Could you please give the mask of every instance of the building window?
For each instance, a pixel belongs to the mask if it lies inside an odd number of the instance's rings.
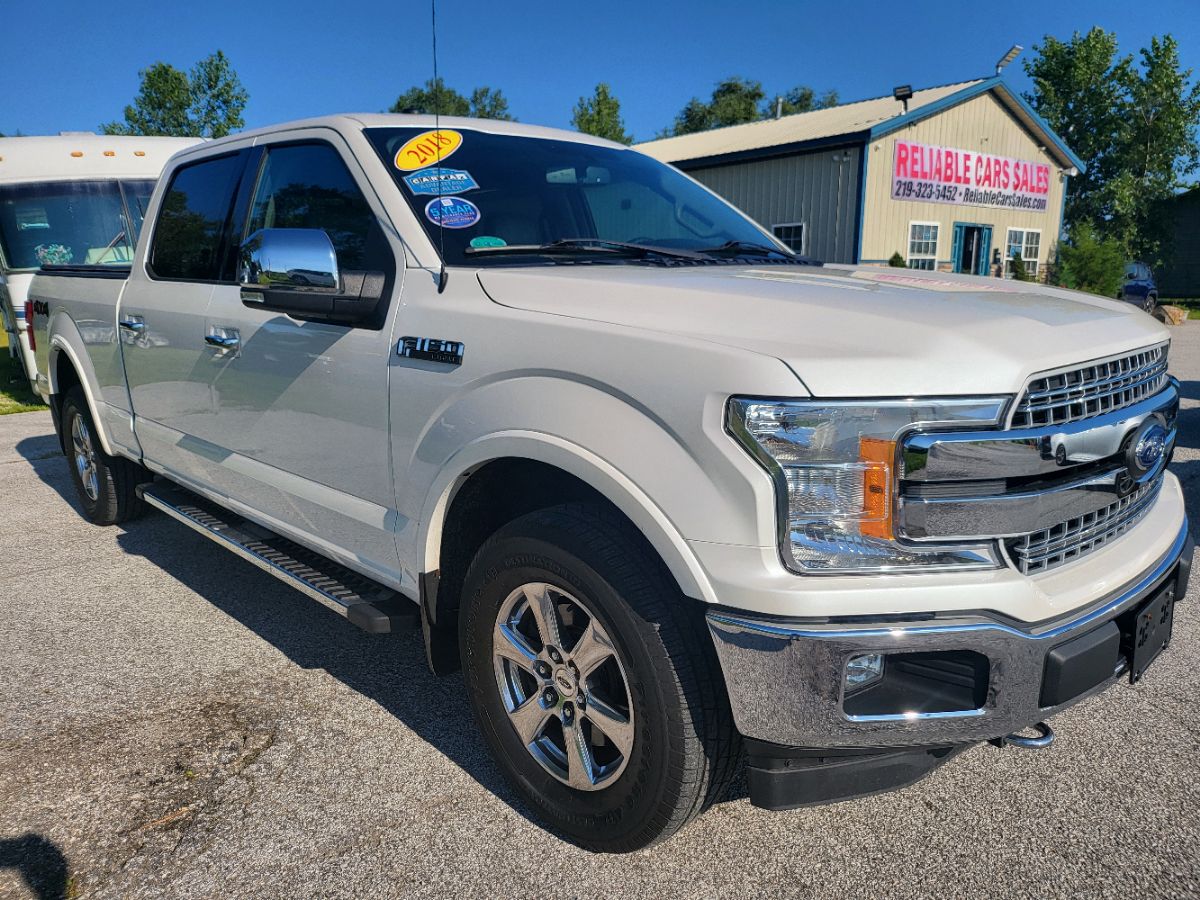
[[[907,263],[909,268],[928,270],[935,270],[936,266],[938,243],[940,227],[939,223],[919,222],[910,222]]]
[[[1007,233],[1005,264],[1005,276],[1012,278],[1012,259],[1016,254],[1020,254],[1026,271],[1030,278],[1036,279],[1038,274],[1041,230],[1015,229],[1010,228]]]
[[[797,254],[804,254],[804,223],[799,223],[776,224],[772,228],[773,235]]]

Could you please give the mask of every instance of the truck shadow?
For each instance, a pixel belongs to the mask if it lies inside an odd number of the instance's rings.
[[[147,559],[282,652],[290,660],[306,670],[322,670],[381,707],[454,762],[482,786],[530,820],[536,821],[493,763],[474,725],[461,673],[439,679],[428,672],[419,628],[391,635],[367,635],[341,617],[163,515],[153,512],[124,526],[117,543],[127,552]]]
[[[349,622],[164,515],[152,512],[122,526],[117,542],[125,552],[145,558],[266,641],[301,668],[323,670],[383,708],[470,775],[478,783],[541,828],[546,826],[510,787],[491,757],[474,723],[461,674],[435,678],[427,669],[420,629],[389,635],[368,635]],[[16,447],[44,483],[82,515],[65,459],[53,434],[21,440]],[[727,799],[746,797],[744,778],[737,779]]]
[[[127,552],[147,559],[282,652],[302,669],[322,670],[375,703],[456,764],[476,782],[540,828],[547,827],[510,787],[488,752],[474,722],[461,673],[437,678],[428,671],[419,627],[392,635],[368,635],[323,607],[163,515],[153,513],[125,525],[117,543]],[[746,796],[744,780],[740,778],[728,799]]]

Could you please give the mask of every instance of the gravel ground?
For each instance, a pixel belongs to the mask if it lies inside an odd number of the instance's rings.
[[[664,846],[625,857],[589,855],[542,830],[502,780],[474,732],[460,677],[436,680],[426,672],[418,633],[372,637],[159,514],[115,529],[95,529],[80,518],[47,413],[0,417],[0,604],[0,897],[621,896],[1001,897],[1006,896],[1174,897],[1200,895],[1200,722],[1195,701],[1200,677],[1198,580],[1177,613],[1173,645],[1144,683],[1118,686],[1056,718],[1056,746],[1043,754],[975,746],[917,785],[894,793],[813,810],[769,814],[752,808],[741,789]],[[1181,446],[1173,467],[1187,488],[1193,522],[1200,518],[1200,326],[1175,328],[1173,369],[1184,385]]]

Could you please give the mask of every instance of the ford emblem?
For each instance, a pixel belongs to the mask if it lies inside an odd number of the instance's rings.
[[[1157,465],[1165,453],[1168,436],[1167,429],[1157,420],[1149,420],[1136,434],[1129,448],[1127,463],[1131,472],[1139,475],[1147,473]]]

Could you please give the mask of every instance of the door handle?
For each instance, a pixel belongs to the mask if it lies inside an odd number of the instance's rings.
[[[209,334],[205,336],[205,342],[210,345],[225,349],[236,347],[240,342],[240,337],[236,335],[232,336],[213,334]]]
[[[141,333],[145,328],[145,322],[139,317],[119,321],[118,324],[122,328],[135,333]]]

